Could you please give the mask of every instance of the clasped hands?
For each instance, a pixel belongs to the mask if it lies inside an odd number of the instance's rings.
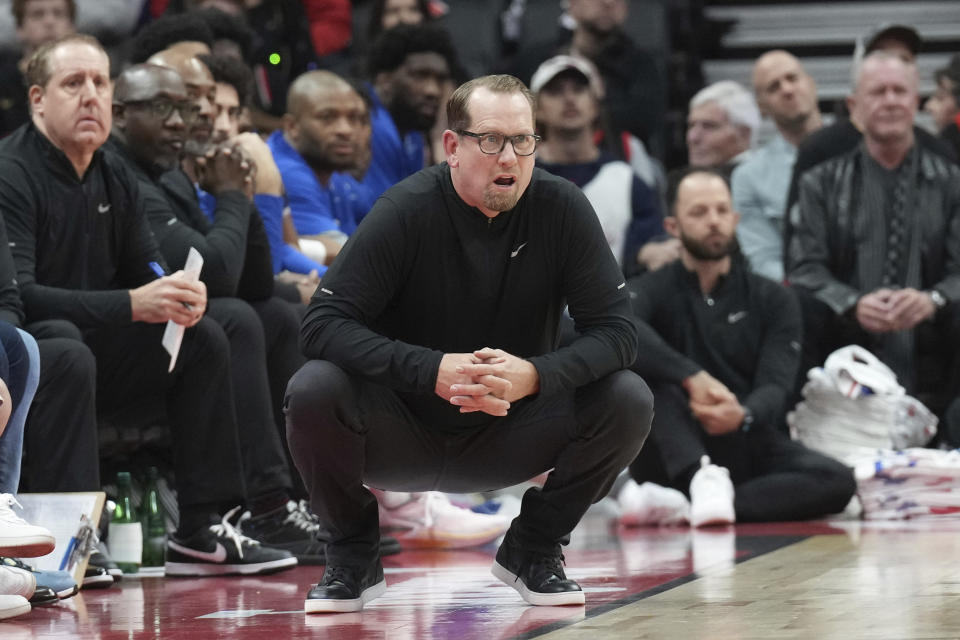
[[[445,353],[439,366],[435,390],[436,394],[451,404],[459,407],[461,413],[483,412],[493,416],[506,416],[513,402],[539,391],[539,375],[532,363],[499,349],[485,348],[470,353]]]
[[[745,411],[735,395],[725,385],[705,371],[701,371],[683,380],[683,386],[689,397],[689,406],[694,417],[698,420],[709,435],[723,435],[736,431],[744,421]]]
[[[911,329],[925,320],[934,316],[936,308],[929,294],[912,288],[894,289],[882,288],[862,296],[856,304],[855,315],[860,326],[867,331],[875,333],[882,333],[900,330]]]

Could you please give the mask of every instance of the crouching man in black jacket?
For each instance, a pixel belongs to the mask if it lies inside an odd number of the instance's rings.
[[[487,76],[470,81],[455,91],[448,104],[449,129],[443,133],[447,162],[421,171],[384,193],[321,280],[304,320],[300,342],[311,361],[291,379],[287,399],[289,443],[321,524],[328,562],[323,578],[307,595],[307,612],[353,611],[383,592],[385,585],[378,550],[378,508],[366,485],[386,490],[468,492],[512,485],[553,468],[543,489],[530,489],[498,552],[493,572],[534,605],[583,604],[583,590],[564,574],[560,548],[591,503],[603,498],[617,475],[638,453],[649,429],[653,401],[642,379],[626,369],[636,359],[636,335],[624,282],[595,215],[584,195],[571,183],[534,168],[533,96],[513,76]],[[559,319],[567,303],[581,337],[558,349]]]

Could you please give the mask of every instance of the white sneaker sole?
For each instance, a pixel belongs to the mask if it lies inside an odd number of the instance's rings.
[[[84,577],[82,581],[81,588],[86,589],[106,588],[112,586],[116,580],[108,574],[99,574],[89,577]]]
[[[296,557],[290,557],[267,562],[252,564],[230,564],[166,562],[164,566],[165,576],[195,576],[193,577],[232,575],[253,575],[276,572],[296,566],[297,562]]]
[[[55,540],[52,536],[38,535],[34,536],[24,536],[0,537],[0,556],[6,557],[25,558],[41,557],[50,553],[55,549]]]
[[[735,515],[732,511],[722,510],[716,510],[714,511],[691,515],[690,523],[691,527],[697,528],[707,526],[721,526],[735,524]]]
[[[361,592],[360,598],[350,599],[327,599],[321,598],[305,600],[305,613],[339,613],[354,612],[362,610],[365,604],[384,594],[386,590],[386,582],[385,579]]]
[[[502,526],[491,527],[483,531],[460,534],[449,532],[441,533],[429,532],[422,529],[408,531],[385,529],[385,533],[396,537],[404,549],[459,549],[484,546],[496,540],[504,534],[509,527],[509,522]]]
[[[514,588],[527,603],[537,606],[552,606],[585,605],[584,591],[575,591],[545,594],[531,591],[526,586],[517,576],[495,561],[491,569],[491,573],[508,586]]]
[[[8,606],[0,610],[0,620],[11,618],[30,612],[32,607],[26,598],[20,597],[12,603],[6,603]],[[10,598],[15,598],[11,594]]]

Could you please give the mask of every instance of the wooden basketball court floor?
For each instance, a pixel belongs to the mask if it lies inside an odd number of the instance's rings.
[[[586,588],[586,607],[531,607],[488,573],[496,546],[464,551],[408,551],[385,559],[388,593],[357,614],[307,615],[302,612],[303,595],[320,576],[320,567],[304,567],[262,578],[127,578],[111,589],[81,592],[77,597],[0,623],[0,640],[69,638],[101,640],[155,638],[178,640],[225,638],[247,640],[309,638],[408,640],[437,639],[461,640],[707,638],[716,639],[857,638],[902,640],[960,638],[960,520],[869,523],[856,521],[744,525],[713,530],[616,528],[593,516],[582,523],[565,553],[568,572]]]

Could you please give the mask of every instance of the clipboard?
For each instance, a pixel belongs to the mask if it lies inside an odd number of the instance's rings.
[[[53,553],[37,558],[22,558],[26,563],[40,570],[64,570],[70,572],[77,584],[82,584],[89,556],[96,541],[96,534],[106,497],[105,492],[71,492],[67,493],[21,493],[16,496],[23,508],[22,517],[29,523],[47,528],[55,536],[56,544]]]

